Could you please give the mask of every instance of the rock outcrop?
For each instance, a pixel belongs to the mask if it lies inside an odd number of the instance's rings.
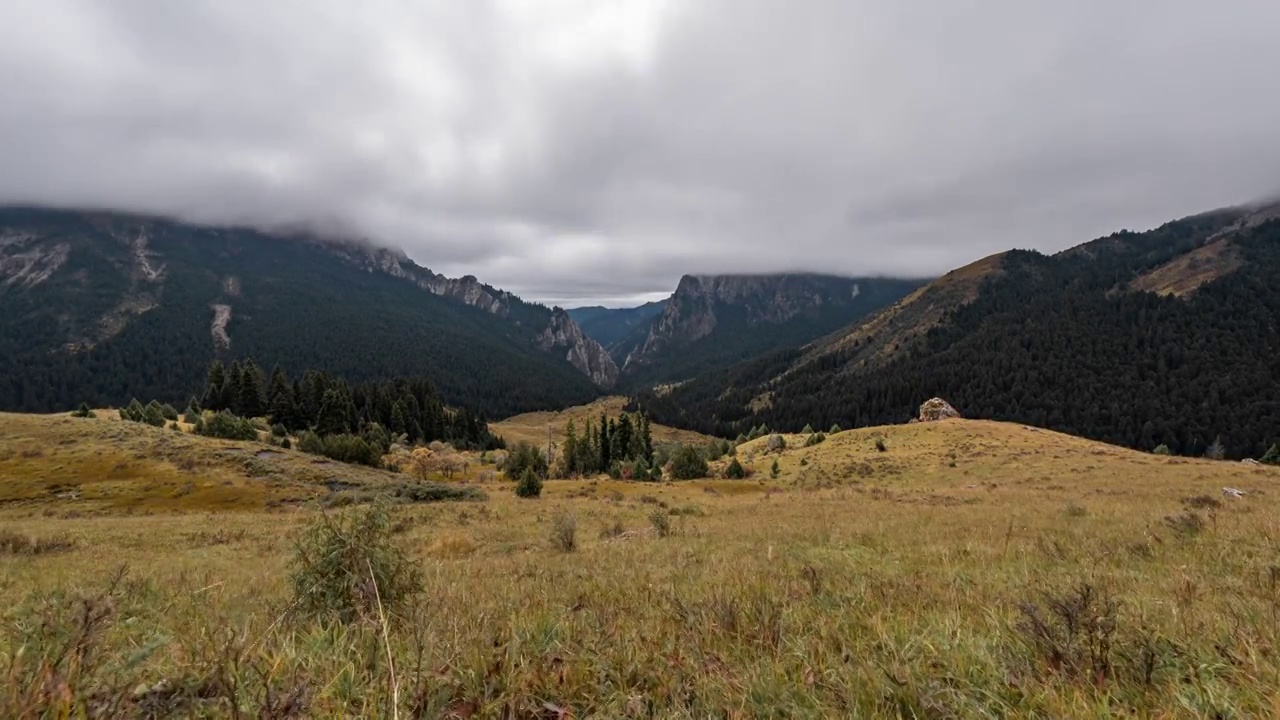
[[[927,401],[920,406],[918,420],[921,422],[930,422],[961,417],[959,412],[951,405],[943,399],[935,397]]]
[[[594,340],[585,336],[580,328],[565,310],[557,307],[553,309],[550,323],[538,337],[539,348],[548,351],[563,350],[567,361],[588,376],[598,386],[604,388],[612,387],[618,379],[618,367],[602,346]]]

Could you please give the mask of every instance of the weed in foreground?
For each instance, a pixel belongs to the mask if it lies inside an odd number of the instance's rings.
[[[576,518],[571,514],[566,512],[556,514],[552,523],[551,543],[553,547],[562,552],[573,552],[576,548]]]
[[[299,614],[325,621],[349,622],[360,618],[378,618],[382,612],[393,613],[422,590],[421,570],[393,540],[393,521],[389,506],[378,501],[370,506],[333,515],[322,514],[306,528],[296,545],[290,578],[294,596],[293,606]]]

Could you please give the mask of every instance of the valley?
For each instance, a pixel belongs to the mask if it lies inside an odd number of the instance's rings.
[[[669,300],[636,308],[545,308],[469,277],[442,277],[391,251],[309,237],[277,237],[135,217],[8,211],[0,244],[6,352],[0,407],[58,413],[0,412],[0,653],[8,674],[0,705],[3,717],[905,717],[1265,717],[1280,710],[1277,484],[1280,474],[1276,272],[1279,229],[1271,206],[1193,215],[1145,233],[1120,232],[1051,256],[1017,249],[985,257],[929,281],[802,274],[685,276]]]

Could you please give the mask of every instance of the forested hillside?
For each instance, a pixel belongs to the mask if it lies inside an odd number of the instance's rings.
[[[733,364],[766,352],[803,345],[895,302],[921,285],[925,281],[888,278],[854,278],[798,273],[766,275],[684,276],[659,316],[609,347],[616,361],[623,367],[622,380],[627,386],[641,388],[668,382],[679,382],[719,372]]]
[[[647,393],[638,399],[657,421],[730,436],[762,423],[779,430],[837,423],[845,427],[907,421],[923,399],[941,395],[967,416],[1021,422],[1147,450],[1164,444],[1174,453],[1202,455],[1219,437],[1227,457],[1258,457],[1280,436],[1280,282],[1280,224],[1269,211],[1226,210],[1187,218],[1145,233],[1121,232],[1054,256],[1016,250],[1000,257],[972,297],[956,297],[940,318],[917,334],[890,327],[902,346],[885,348],[877,342],[875,318],[816,348],[782,352],[736,366],[730,372],[688,383],[663,396]],[[1235,260],[1206,269],[1202,261],[1185,262],[1185,257],[1210,243],[1228,243]],[[1197,276],[1183,283],[1164,278],[1161,285],[1181,290],[1161,294],[1140,289],[1180,265]]]
[[[81,402],[118,405],[136,397],[180,403],[199,390],[214,357],[250,356],[295,375],[310,367],[356,382],[408,376],[429,377],[446,403],[470,406],[493,416],[583,403],[599,394],[589,378],[571,364],[552,335],[577,330],[571,320],[544,307],[512,302],[510,317],[430,292],[405,274],[399,262],[389,273],[373,263],[352,260],[371,257],[362,246],[329,244],[305,238],[274,237],[243,228],[212,228],[131,216],[13,208],[0,210],[0,405],[0,410],[47,411],[73,408]],[[521,320],[535,316],[542,328]]]

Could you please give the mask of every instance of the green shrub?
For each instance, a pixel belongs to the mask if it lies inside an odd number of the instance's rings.
[[[307,453],[319,455],[324,455],[325,449],[324,441],[315,433],[311,431],[301,431],[297,437],[297,445],[299,450]]]
[[[533,467],[526,466],[515,488],[515,492],[518,497],[525,498],[539,498],[542,490],[542,479],[535,471]]]
[[[272,436],[279,438],[287,436],[287,430],[283,424],[279,423],[275,423],[270,429]]]
[[[349,434],[335,434],[323,437],[323,455],[329,458],[340,462],[378,467],[381,463],[381,454],[361,437]]]
[[[784,437],[778,434],[774,434],[769,437],[766,443],[766,452],[781,452],[786,449],[786,442]]]
[[[817,433],[810,434],[806,441],[805,446],[810,447],[820,444],[826,440],[826,434],[819,432]]]
[[[170,421],[175,421],[179,419],[179,415],[176,409],[171,405],[167,403],[159,406],[159,409],[164,419]]]
[[[196,424],[195,432],[200,435],[232,440],[257,440],[258,436],[257,431],[250,422],[227,411],[222,411]]]
[[[1158,455],[1162,455],[1167,456],[1171,454],[1170,449],[1167,444],[1162,443],[1153,449],[1153,454]]]
[[[770,474],[772,479],[778,479],[780,472],[780,466],[776,457],[771,465]]]
[[[421,570],[393,541],[392,516],[387,504],[379,502],[361,510],[354,510],[333,516],[322,515],[309,524],[296,545],[290,574],[295,606],[299,614],[324,621],[349,622],[362,618],[378,618],[392,615],[421,590]]]
[[[842,429],[839,424],[833,424],[829,430],[827,434],[832,435],[842,432]]]
[[[573,552],[576,548],[576,520],[573,514],[567,513],[558,513],[553,517],[551,541],[553,546],[562,552]]]
[[[83,418],[94,418],[95,414],[86,402],[82,402],[78,408],[70,414],[72,417]]]
[[[669,515],[664,509],[655,509],[649,516],[650,522],[658,537],[669,537],[673,531]]]
[[[808,435],[814,433],[814,429],[812,428],[811,424],[806,424],[800,433]]]
[[[548,466],[547,459],[539,449],[525,442],[520,442],[509,453],[502,468],[507,477],[513,479],[522,479],[527,469],[540,479],[545,479],[548,475]]]
[[[877,437],[875,441],[875,447],[878,452],[887,452],[887,446],[883,438]]]
[[[726,468],[725,471],[725,477],[728,479],[744,479],[746,476],[746,471],[736,458],[733,458]]]
[[[1261,463],[1269,465],[1280,465],[1280,443],[1274,443],[1267,452],[1262,457],[1260,460]]]
[[[477,488],[463,485],[431,482],[415,482],[402,484],[394,490],[393,496],[399,500],[416,503],[426,503],[450,501],[463,501],[482,500],[486,499],[485,494]]]
[[[671,474],[673,479],[686,480],[701,478],[706,476],[708,471],[708,462],[698,448],[690,445],[683,445],[676,450],[671,459]]]

